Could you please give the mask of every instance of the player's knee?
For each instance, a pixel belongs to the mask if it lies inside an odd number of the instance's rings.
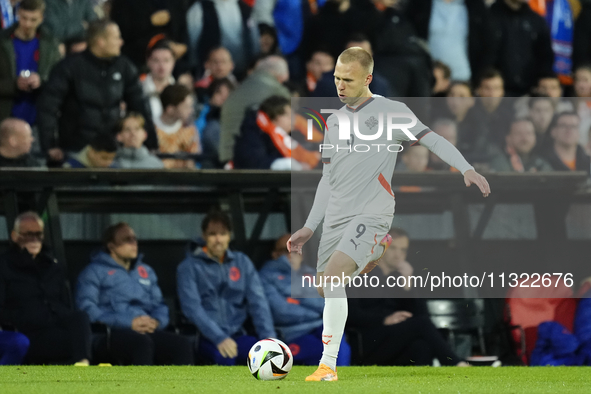
[[[324,274],[326,276],[336,277],[351,276],[357,268],[355,261],[350,257],[344,253],[339,251],[335,251],[329,260]]]

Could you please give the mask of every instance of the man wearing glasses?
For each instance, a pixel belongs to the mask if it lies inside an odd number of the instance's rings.
[[[545,153],[545,158],[556,171],[586,171],[589,175],[590,171],[590,157],[587,156],[583,148],[579,143],[579,134],[580,118],[578,114],[574,112],[563,112],[556,115],[548,130],[550,142]]]
[[[29,338],[31,344],[25,360],[32,364],[74,364],[82,366],[89,365],[91,336],[89,320],[84,312],[73,311],[69,304],[69,296],[65,274],[62,267],[43,244],[44,234],[44,225],[40,217],[35,212],[25,212],[16,218],[11,236],[12,243],[8,251],[0,257],[0,325],[12,326]]]
[[[157,277],[153,269],[143,262],[143,256],[138,253],[138,244],[135,232],[127,223],[121,222],[107,228],[103,236],[103,249],[91,257],[91,262],[78,277],[76,300],[77,307],[86,312],[92,322],[99,322],[111,327],[110,343],[104,338],[98,339],[94,344],[96,362],[113,362],[135,365],[187,365],[193,363],[193,351],[190,341],[186,338],[163,330],[169,325],[169,310],[163,300]]]

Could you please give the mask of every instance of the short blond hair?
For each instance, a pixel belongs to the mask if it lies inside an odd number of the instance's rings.
[[[343,51],[339,56],[337,60],[344,64],[347,64],[355,61],[359,63],[368,73],[368,74],[372,74],[373,72],[374,63],[372,55],[364,49],[360,47],[352,47]]]

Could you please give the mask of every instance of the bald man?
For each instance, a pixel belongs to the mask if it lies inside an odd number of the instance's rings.
[[[22,120],[14,118],[8,118],[0,123],[0,167],[35,167],[40,165],[30,154],[31,147],[34,140],[31,128],[28,123]]]

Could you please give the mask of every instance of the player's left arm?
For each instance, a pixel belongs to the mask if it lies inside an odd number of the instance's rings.
[[[464,180],[467,187],[475,184],[486,198],[491,192],[490,187],[485,177],[477,173],[474,169],[466,160],[456,147],[442,137],[435,133],[427,130],[424,135],[418,135],[419,140],[417,142],[426,147],[432,152],[441,158],[444,162],[460,171],[464,176]]]

